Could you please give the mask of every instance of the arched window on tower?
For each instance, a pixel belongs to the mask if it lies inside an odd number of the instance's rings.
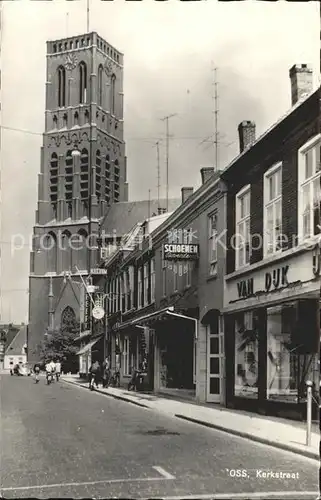
[[[57,270],[57,239],[55,234],[50,232],[45,237],[43,243],[43,249],[45,253],[46,257],[46,272],[56,272]]]
[[[75,126],[79,125],[79,115],[77,111],[76,111],[74,115],[74,124]]]
[[[98,105],[101,106],[103,105],[103,68],[101,64],[98,69]]]
[[[87,68],[86,64],[82,61],[79,65],[79,103],[81,104],[86,103],[87,97]]]
[[[66,154],[65,167],[65,198],[67,202],[71,202],[72,198],[73,178],[73,162],[72,151],[68,150]]]
[[[101,154],[100,150],[97,150],[96,155],[96,194],[98,201],[99,202],[101,195]]]
[[[85,201],[88,200],[89,194],[89,164],[88,153],[87,149],[83,149],[81,152],[80,163],[80,175],[81,173],[80,180],[80,191],[81,201]]]
[[[87,234],[85,230],[81,229],[77,234],[75,238],[73,238],[72,253],[72,263],[79,269],[77,270],[83,271],[87,270],[87,257],[88,253],[87,244]]]
[[[108,206],[110,203],[110,193],[111,189],[110,183],[111,185],[110,172],[110,158],[108,154],[106,155],[105,166],[105,199]]]
[[[70,242],[71,235],[69,231],[64,231],[62,235],[61,244],[61,271],[71,271],[72,269],[72,261],[71,240]]]
[[[68,120],[67,113],[64,113],[63,118],[63,128],[67,128],[68,124]]]
[[[52,153],[50,161],[50,200],[53,205],[57,203],[58,187],[58,157],[56,153]]]
[[[115,91],[116,81],[116,77],[114,74],[111,76],[110,95],[110,113],[113,115],[115,115]]]
[[[64,107],[66,104],[66,74],[65,69],[63,66],[59,66],[58,71],[58,107]]]
[[[67,306],[63,311],[61,315],[61,329],[65,329],[74,328],[76,320],[76,315],[73,309],[69,306]]]

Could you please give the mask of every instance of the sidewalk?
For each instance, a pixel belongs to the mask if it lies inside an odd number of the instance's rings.
[[[132,392],[119,388],[112,388],[104,389],[100,387],[97,392],[146,408],[154,410],[162,413],[226,432],[279,448],[297,453],[307,457],[319,460],[319,447],[320,437],[317,424],[312,425],[311,447],[306,445],[306,428],[305,423],[280,418],[263,416],[248,412],[230,410],[225,408],[201,405],[175,400],[171,398],[159,397],[157,395]],[[62,376],[64,381],[88,388],[88,383],[83,382],[76,376]]]

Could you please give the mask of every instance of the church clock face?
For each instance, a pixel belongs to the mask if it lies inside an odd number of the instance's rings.
[[[106,76],[111,76],[113,71],[113,66],[110,60],[108,59],[105,60],[104,68],[105,72],[108,75]]]
[[[75,54],[68,54],[66,57],[65,67],[67,70],[68,71],[72,71],[77,65],[77,58]]]

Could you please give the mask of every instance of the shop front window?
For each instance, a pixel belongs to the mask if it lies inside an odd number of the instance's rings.
[[[239,397],[254,398],[258,398],[258,331],[253,322],[253,313],[250,311],[239,315],[236,319],[235,324],[235,381],[234,394]]]
[[[279,306],[267,309],[267,399],[272,400],[285,402],[296,403],[306,398],[306,381],[311,380],[316,388],[318,365],[316,353],[300,352],[300,349],[293,340],[293,334],[295,330],[298,316],[296,303],[292,303],[283,306]]]

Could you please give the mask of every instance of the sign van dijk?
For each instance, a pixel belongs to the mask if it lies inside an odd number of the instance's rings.
[[[163,244],[163,258],[166,260],[194,260],[199,258],[199,244]]]

